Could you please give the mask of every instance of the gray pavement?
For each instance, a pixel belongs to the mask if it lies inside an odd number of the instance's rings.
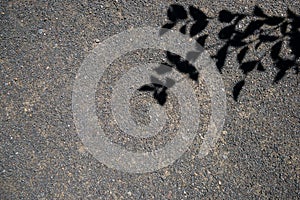
[[[263,73],[250,73],[237,103],[232,99],[232,87],[243,76],[233,55],[229,55],[222,75],[227,99],[227,112],[225,124],[220,137],[215,146],[208,155],[201,159],[197,158],[203,137],[197,137],[186,153],[172,164],[154,172],[135,174],[119,171],[106,166],[89,153],[77,133],[73,118],[72,105],[72,93],[75,77],[85,57],[102,41],[125,30],[146,26],[160,27],[167,22],[167,9],[174,1],[135,1],[113,0],[92,2],[84,1],[0,1],[0,129],[0,199],[300,199],[300,185],[299,76],[289,72],[278,84],[271,84],[276,72],[272,66]],[[150,49],[131,52],[114,61],[97,85],[96,99],[98,122],[106,132],[106,136],[115,143],[125,147],[131,151],[149,151],[163,146],[174,137],[181,115],[176,109],[179,103],[172,94],[166,105],[167,114],[170,118],[164,130],[155,137],[147,140],[136,139],[121,132],[113,118],[109,107],[113,83],[136,63],[159,62],[165,59],[163,51]],[[201,1],[175,1],[183,6],[194,5],[211,17],[216,17],[221,9],[242,13],[251,13],[254,5],[259,5],[268,15],[285,15],[288,6],[296,13],[300,13],[300,1],[244,0],[205,0]],[[199,132],[205,134],[209,123],[211,101],[204,82],[200,80],[200,88],[195,86],[201,107]],[[137,123],[149,123],[145,108],[146,104],[155,103],[151,95],[137,93],[131,98],[132,106],[131,111]],[[208,28],[209,40],[212,44],[218,42],[217,36],[220,29],[217,24],[212,23]],[[217,50],[212,48],[207,51],[212,54]]]

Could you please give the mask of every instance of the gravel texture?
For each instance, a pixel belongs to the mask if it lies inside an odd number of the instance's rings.
[[[167,9],[174,1],[137,1],[112,0],[108,1],[0,1],[0,8],[0,131],[0,199],[298,199],[300,195],[300,175],[299,76],[291,72],[277,84],[271,84],[276,72],[272,67],[263,73],[249,73],[245,87],[242,91],[238,103],[232,99],[232,87],[242,76],[234,56],[229,54],[222,76],[227,96],[227,113],[225,125],[221,137],[212,152],[201,160],[195,157],[202,138],[196,138],[193,146],[178,160],[172,165],[156,172],[143,174],[131,174],[110,169],[95,159],[86,149],[77,134],[72,115],[72,87],[77,72],[83,60],[96,45],[107,38],[122,31],[135,27],[148,26],[161,27],[167,20]],[[180,117],[176,111],[177,100],[171,96],[171,101],[166,104],[170,118],[164,132],[151,139],[139,140],[121,134],[112,119],[108,104],[111,93],[111,85],[121,74],[123,69],[129,69],[134,62],[160,61],[164,59],[162,52],[151,50],[132,52],[114,62],[104,78],[99,82],[96,97],[99,121],[107,132],[107,136],[114,142],[124,146],[133,151],[148,151],[161,145],[172,139],[172,134],[168,133],[176,130],[176,123]],[[201,1],[176,1],[183,6],[193,5],[201,9],[210,17],[216,17],[221,9],[250,14],[254,5],[259,5],[268,15],[284,15],[288,6],[296,13],[300,14],[300,2],[292,0],[281,1],[265,0],[205,0]],[[138,123],[148,123],[146,105],[155,103],[149,94],[136,93],[131,100],[132,104],[132,112]],[[210,101],[204,84],[198,95],[202,106],[200,132],[205,132],[209,119]],[[209,39],[212,43],[218,41],[217,35],[221,27],[213,23],[208,27]],[[212,54],[217,49],[209,49]]]

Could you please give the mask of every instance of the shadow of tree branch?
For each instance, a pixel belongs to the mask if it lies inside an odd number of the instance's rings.
[[[212,56],[220,73],[222,72],[229,54],[229,50],[233,48],[236,53],[237,51],[236,59],[239,64],[239,68],[244,75],[243,79],[238,82],[233,88],[232,94],[235,101],[237,101],[243,87],[245,86],[247,75],[255,70],[258,72],[264,72],[266,69],[262,61],[264,57],[269,56],[272,61],[272,66],[276,68],[277,72],[272,83],[278,83],[292,68],[297,75],[299,73],[300,39],[300,16],[288,9],[285,17],[273,16],[268,16],[260,7],[255,6],[251,15],[240,13],[234,13],[227,10],[223,10],[219,12],[217,19],[219,23],[227,25],[218,32],[218,37],[222,42],[223,46],[217,50],[216,54]],[[187,34],[195,39],[199,44],[205,48],[207,47],[206,41],[209,35],[203,33],[211,20],[216,18],[208,17],[204,12],[193,6],[189,6],[186,10],[184,6],[177,4],[172,4],[168,9],[167,14],[169,22],[162,26],[162,28],[172,29],[180,25],[179,31],[184,34]],[[169,63],[163,63],[172,69],[177,70],[181,73],[188,74],[188,77],[194,81],[198,81],[199,73],[190,61],[195,61],[191,58],[196,58],[201,54],[196,51],[189,51],[186,56],[186,60],[170,52],[166,52],[166,57]],[[263,48],[264,51],[260,57],[253,60],[249,60],[248,55],[250,54],[250,50],[255,49],[256,52],[261,54],[260,47],[268,43],[269,48]],[[243,31],[239,31],[238,24],[247,17],[251,17],[251,20]],[[290,58],[282,57],[283,43],[287,43],[291,53]],[[164,88],[162,95],[167,96],[167,88]],[[167,101],[161,101],[156,98],[161,106]],[[156,72],[164,72],[163,67]],[[166,33],[165,30],[160,32],[161,35]]]

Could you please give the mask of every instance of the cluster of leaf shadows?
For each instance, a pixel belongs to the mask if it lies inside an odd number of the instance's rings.
[[[299,71],[300,43],[300,16],[288,9],[285,17],[273,16],[269,16],[263,12],[263,10],[257,6],[255,6],[251,15],[239,13],[235,13],[225,10],[220,11],[217,18],[219,22],[227,25],[218,33],[218,37],[222,42],[223,46],[217,50],[216,54],[212,56],[220,73],[221,73],[225,65],[226,59],[232,49],[237,52],[237,61],[239,64],[239,69],[244,73],[244,78],[236,84],[233,89],[233,97],[236,102],[243,87],[244,87],[246,78],[249,73],[255,70],[263,73],[267,67],[261,62],[265,56],[270,56],[272,61],[271,65],[277,69],[277,73],[273,81],[274,83],[278,83],[286,74],[288,70],[293,69],[297,75]],[[189,6],[186,10],[182,5],[174,4],[169,7],[167,14],[169,22],[162,26],[162,34],[166,33],[165,29],[171,29],[180,25],[179,31],[184,34],[188,34],[196,40],[199,44],[205,48],[208,34],[203,34],[205,29],[213,18],[207,16],[205,13],[193,6]],[[169,63],[164,63],[156,70],[158,74],[166,73],[170,70],[175,69],[184,74],[188,74],[190,79],[197,81],[199,73],[192,63],[201,52],[192,51],[187,53],[186,60],[179,56],[168,52],[166,56]],[[152,84],[142,86],[139,91],[153,91],[154,97],[161,106],[165,104],[167,97],[167,87],[162,84]],[[252,48],[259,52],[259,47],[268,43],[269,48],[264,48],[264,53],[259,53],[261,56],[253,60],[246,59]],[[247,17],[251,19],[243,31],[239,31],[238,24]],[[291,53],[291,58],[287,58],[281,55],[285,42]],[[164,66],[169,66],[168,69]]]
[[[155,70],[157,74],[165,74],[169,72],[174,68],[181,73],[184,74],[188,75],[188,77],[192,80],[197,82],[198,81],[199,73],[197,69],[188,61],[177,55],[170,52],[167,52],[166,54],[168,62],[163,63],[157,68]],[[175,85],[175,80],[173,80],[169,78],[166,79],[166,83],[165,84],[154,76],[151,76],[151,83],[149,84],[144,85],[137,90],[142,91],[153,92],[153,96],[157,101],[160,105],[164,105],[166,102],[168,94],[167,93],[167,89],[170,88]]]

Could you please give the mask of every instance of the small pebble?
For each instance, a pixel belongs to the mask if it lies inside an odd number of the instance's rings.
[[[43,34],[44,33],[44,29],[39,29],[38,32],[39,34]]]

